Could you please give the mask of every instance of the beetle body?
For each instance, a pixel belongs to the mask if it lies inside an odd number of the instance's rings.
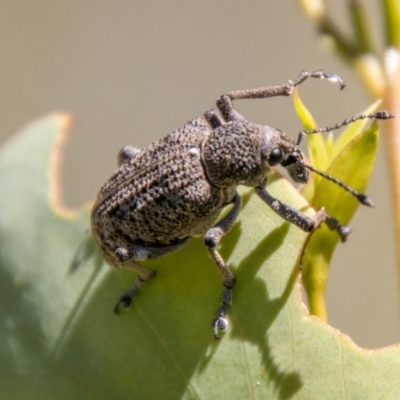
[[[121,164],[118,170],[101,189],[92,213],[92,229],[107,260],[118,267],[119,260],[115,253],[115,248],[128,248],[133,245],[150,246],[162,246],[174,244],[188,237],[203,236],[213,224],[225,206],[232,203],[238,185],[257,186],[263,181],[270,167],[267,161],[268,154],[263,155],[263,148],[267,153],[272,144],[270,140],[275,140],[274,146],[283,145],[294,147],[294,141],[286,135],[285,140],[279,140],[281,133],[277,131],[274,138],[272,128],[261,126],[245,120],[233,121],[212,130],[205,119],[198,118],[189,122],[179,129],[152,144]]]
[[[339,77],[317,71],[312,73],[302,72],[295,82],[289,81],[282,85],[227,93],[219,98],[217,103],[222,119],[212,110],[207,111],[202,118],[193,119],[181,128],[141,150],[125,147],[120,153],[118,169],[100,190],[91,215],[92,231],[102,253],[108,263],[114,266],[131,268],[140,276],[120,299],[115,309],[118,313],[120,305],[128,307],[138,290],[155,272],[140,265],[139,261],[158,257],[183,247],[190,237],[203,236],[210,255],[222,276],[224,286],[220,305],[213,321],[214,336],[219,339],[219,332],[227,327],[227,305],[231,303],[235,278],[216,249],[223,236],[232,226],[240,211],[241,201],[236,189],[238,185],[252,186],[261,199],[283,218],[309,233],[323,220],[345,240],[350,230],[342,226],[322,209],[314,219],[304,215],[294,208],[272,197],[266,189],[266,176],[271,167],[279,164],[285,167],[294,181],[303,183],[308,181],[308,166],[304,164],[299,146],[301,135],[297,142],[282,131],[248,121],[233,109],[232,99],[263,98],[281,95],[289,96],[294,88],[309,77],[327,78],[343,84]],[[221,211],[229,204],[234,204],[226,216],[216,223]],[[358,196],[365,198],[332,177],[324,175]],[[376,115],[357,116],[356,119],[377,117]],[[351,123],[354,119],[343,123]]]
[[[93,211],[92,224],[98,241],[102,243],[101,249],[113,263],[118,265],[114,250],[119,247],[127,248],[133,244],[145,246],[160,246],[171,245],[191,236],[202,236],[218,216],[225,203],[230,203],[232,196],[231,190],[217,188],[208,181],[201,158],[201,146],[205,138],[210,135],[210,128],[206,121],[199,118],[189,122],[181,128],[152,144],[121,164],[118,170],[102,188]]]

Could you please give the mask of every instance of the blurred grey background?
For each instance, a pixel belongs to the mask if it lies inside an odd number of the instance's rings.
[[[64,200],[67,205],[75,207],[93,199],[102,184],[116,168],[116,154],[123,145],[145,146],[213,106],[218,95],[230,90],[277,84],[296,77],[302,69],[311,70],[321,69],[339,74],[347,83],[346,91],[340,92],[336,85],[318,81],[309,81],[300,88],[301,96],[321,126],[332,124],[363,110],[370,102],[355,76],[330,54],[322,50],[312,27],[302,14],[295,0],[207,0],[201,1],[109,0],[1,0],[0,5],[0,144],[4,142],[27,122],[54,111],[65,111],[75,116],[75,127],[66,150],[63,174],[64,180]],[[347,244],[340,246],[334,258],[327,294],[330,323],[350,336],[362,347],[379,347],[396,343],[399,339],[399,314],[393,233],[390,208],[390,198],[382,144],[377,164],[368,192],[377,206],[374,210],[361,208],[352,224],[353,233]],[[278,98],[269,100],[235,102],[237,109],[251,120],[281,128],[294,136],[301,129],[290,98]],[[349,21],[343,18],[345,1],[331,1],[336,18],[349,29]],[[371,12],[374,27],[379,31],[379,11],[374,0],[365,1]]]

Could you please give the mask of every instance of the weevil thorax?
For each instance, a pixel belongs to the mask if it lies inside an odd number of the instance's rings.
[[[208,178],[215,186],[223,188],[241,185],[254,187],[260,184],[271,167],[288,158],[288,156],[297,151],[297,147],[293,139],[281,131],[271,127],[260,125],[243,119],[228,122],[212,131],[202,144],[202,157]],[[288,170],[294,166],[296,161],[289,158],[291,166],[287,166]],[[280,149],[281,157],[276,160],[276,149]]]
[[[202,157],[207,176],[211,183],[218,187],[222,188],[233,187],[238,185],[255,186],[265,174],[261,164],[261,155],[260,151],[262,130],[261,126],[242,119],[227,122],[227,123],[214,129],[202,144]]]

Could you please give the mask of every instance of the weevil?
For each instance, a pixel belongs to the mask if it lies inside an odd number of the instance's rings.
[[[323,221],[345,241],[351,229],[342,225],[323,209],[318,211],[313,219],[293,207],[273,197],[266,188],[267,174],[272,167],[280,165],[284,167],[293,181],[301,184],[308,181],[310,170],[337,184],[352,194],[364,205],[373,206],[371,199],[333,177],[315,169],[304,161],[299,145],[305,135],[320,132],[326,132],[365,118],[378,119],[392,118],[391,114],[385,111],[355,116],[331,127],[300,131],[297,141],[281,130],[249,121],[240,115],[233,107],[232,100],[284,96],[290,96],[295,88],[309,78],[326,79],[337,82],[342,90],[345,85],[339,76],[318,71],[312,72],[303,71],[296,80],[274,86],[229,92],[219,97],[216,103],[219,113],[212,109],[205,112],[204,117],[191,120],[181,128],[141,150],[126,145],[120,152],[118,158],[119,168],[104,185],[97,196],[91,215],[92,231],[102,254],[111,266],[130,268],[139,275],[134,283],[120,298],[114,312],[119,313],[120,309],[129,307],[134,297],[147,281],[155,275],[154,271],[140,265],[140,261],[159,257],[182,248],[191,237],[203,237],[208,252],[222,276],[223,288],[220,304],[212,321],[212,327],[216,340],[228,325],[227,306],[232,303],[232,293],[236,279],[217,250],[220,240],[230,230],[238,216],[241,206],[241,199],[237,191],[239,185],[253,187],[257,195],[282,218],[307,232],[312,231]],[[231,209],[222,219],[216,222],[222,210],[231,204]]]

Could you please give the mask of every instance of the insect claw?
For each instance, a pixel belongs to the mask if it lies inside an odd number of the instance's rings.
[[[121,313],[120,311],[121,309],[120,307],[122,304],[123,308],[124,309],[125,309],[129,308],[132,302],[132,297],[127,294],[123,294],[114,308],[114,313],[118,315],[122,314]]]
[[[226,305],[224,302],[220,307],[217,312],[216,318],[213,320],[212,324],[214,335],[215,340],[220,340],[219,332],[225,330],[228,326],[228,322],[226,309]]]
[[[341,239],[342,244],[343,243],[346,242],[348,236],[349,236],[352,231],[351,227],[347,226],[339,226],[337,230]]]
[[[337,75],[333,74],[324,74],[326,75],[326,79],[330,81],[339,83],[340,87],[340,90],[343,90],[345,88],[345,84],[343,80]]]

